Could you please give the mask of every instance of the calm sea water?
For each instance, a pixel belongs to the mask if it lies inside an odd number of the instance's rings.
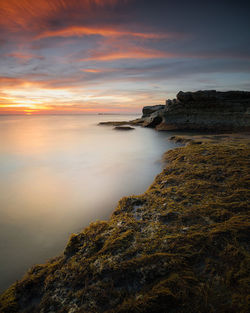
[[[132,194],[141,194],[151,184],[156,174],[160,172],[162,165],[160,161],[162,153],[175,146],[166,139],[173,134],[160,133],[150,129],[140,128],[128,132],[116,131],[106,126],[97,126],[98,122],[108,120],[132,120],[136,116],[80,115],[72,116],[0,116],[0,291],[21,277],[30,266],[37,263],[41,263],[58,254],[63,250],[70,234],[81,230],[93,220],[108,218],[121,197]]]

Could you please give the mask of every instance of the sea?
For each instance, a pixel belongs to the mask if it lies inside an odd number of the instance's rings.
[[[114,120],[118,121],[135,119],[139,116],[132,115],[97,115],[44,115],[0,116],[0,292],[21,278],[28,269],[35,264],[39,264],[61,253],[66,245],[70,234],[79,232],[90,223],[97,220],[108,219],[121,197],[135,194],[141,194],[149,187],[157,173],[161,172],[163,165],[161,159],[163,153],[177,145],[168,140],[174,133],[158,132],[152,129],[138,127],[130,131],[122,131],[114,130],[112,126],[98,126],[99,122]]]

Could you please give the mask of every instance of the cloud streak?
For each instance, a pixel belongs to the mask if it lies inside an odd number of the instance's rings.
[[[152,49],[139,48],[135,48],[133,49],[129,49],[122,51],[108,51],[104,52],[100,51],[96,52],[94,51],[90,51],[90,57],[85,58],[78,60],[81,61],[111,61],[125,59],[152,59],[171,58],[175,57],[175,55],[170,53],[159,51]]]
[[[79,11],[81,17],[85,16],[92,15],[95,10],[100,9],[108,8],[128,2],[128,0],[69,0],[71,1],[63,0],[38,0],[34,1],[26,0],[0,0],[0,25],[13,31],[17,31],[21,28],[25,30],[36,29],[37,31],[40,27],[53,26],[53,18],[55,22],[57,16],[59,15],[58,21],[61,16],[67,16],[69,20],[73,20],[79,16]]]
[[[171,38],[177,34],[165,33],[151,33],[135,32],[123,30],[120,30],[115,28],[107,27],[103,26],[98,28],[96,27],[73,26],[72,26],[69,27],[57,30],[50,30],[43,32],[36,37],[35,39],[39,39],[53,37],[70,37],[74,36],[78,37],[95,35],[99,35],[105,37],[115,37],[128,36],[141,38],[148,39],[158,39]]]

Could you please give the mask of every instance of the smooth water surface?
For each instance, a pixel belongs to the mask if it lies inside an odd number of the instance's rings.
[[[80,115],[54,116],[0,116],[0,289],[2,290],[21,277],[29,267],[36,263],[41,263],[58,254],[63,250],[70,234],[74,232],[78,232],[91,222],[95,220],[108,218],[120,198],[126,195],[143,193],[152,182],[156,174],[160,172],[162,165],[160,161],[163,152],[175,146],[167,140],[170,134],[157,132],[153,130],[139,127],[132,131],[118,131],[109,126],[97,126],[98,122],[108,120],[132,120],[136,116]]]

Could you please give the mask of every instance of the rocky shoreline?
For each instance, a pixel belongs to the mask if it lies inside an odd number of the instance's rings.
[[[63,253],[45,264],[37,265],[30,269],[25,276],[7,289],[0,297],[0,313],[151,313],[165,312],[180,313],[194,312],[245,313],[249,312],[249,271],[250,257],[249,235],[250,133],[235,133],[194,136],[173,136],[172,140],[186,145],[169,151],[164,156],[166,166],[143,195],[122,198],[108,221],[93,222],[80,233],[72,235]],[[153,127],[158,130],[177,129],[204,129],[218,132],[223,129],[232,132],[236,130],[249,130],[249,93],[240,92],[220,93],[213,91],[191,93],[179,93],[176,100],[167,101],[166,106],[144,107],[142,118],[128,122],[107,122],[100,125],[114,126],[119,130],[132,130],[131,126]]]
[[[169,151],[164,155],[167,165],[144,194],[137,196],[126,197],[121,200],[109,220],[92,223],[80,233],[72,235],[62,255],[44,264],[33,267],[22,279],[11,286],[0,298],[0,312],[7,313],[21,312],[26,313],[79,312],[131,313],[142,312],[146,313],[167,312],[248,312],[249,246],[248,236],[249,226],[249,172],[250,142],[248,134],[175,137],[171,140],[186,142],[186,146]]]
[[[160,131],[167,130],[192,130],[216,132],[227,131],[231,132],[240,131],[250,131],[250,92],[244,91],[237,91],[219,92],[215,90],[204,90],[206,91],[188,92],[183,92],[181,91],[177,94],[176,99],[170,100],[166,100],[166,104],[164,105],[147,106],[142,109],[142,118],[126,122],[108,122],[99,123],[102,125],[139,125],[145,127],[150,127]]]

